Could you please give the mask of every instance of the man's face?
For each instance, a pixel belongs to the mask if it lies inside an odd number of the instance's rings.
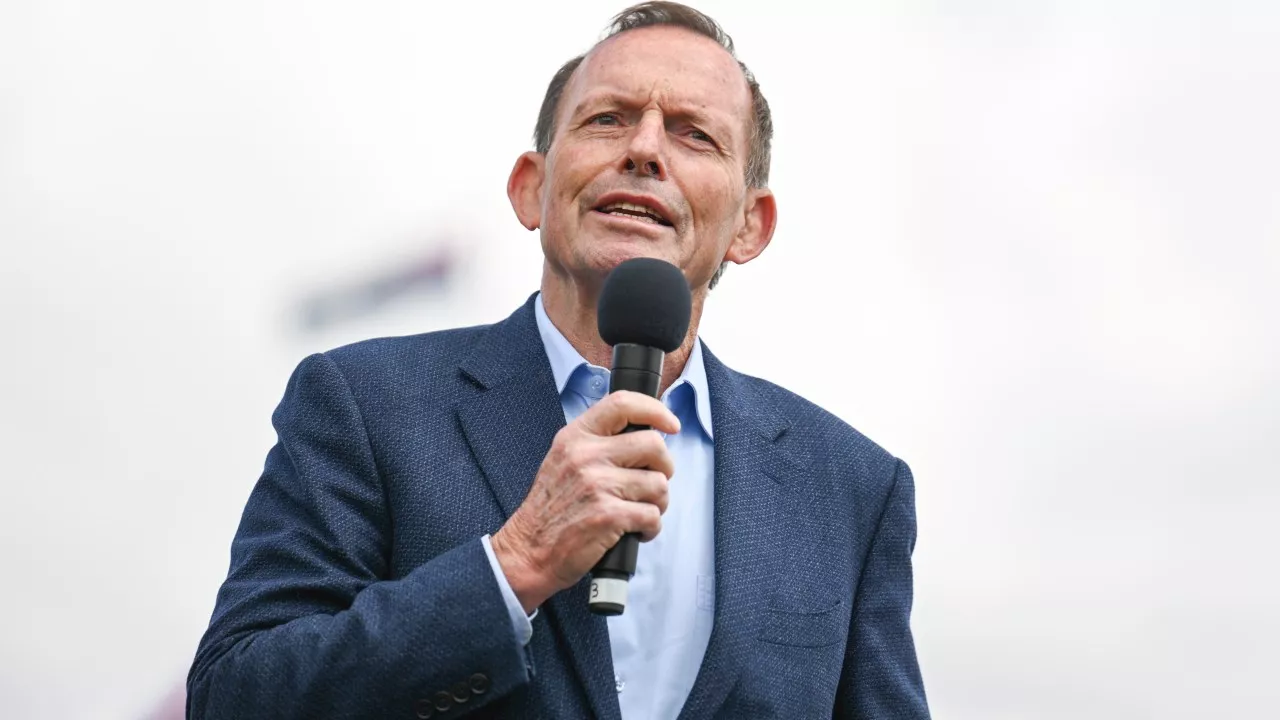
[[[602,277],[623,260],[640,256],[664,259],[682,268],[693,289],[704,288],[724,258],[743,263],[763,251],[773,228],[772,198],[766,190],[746,190],[744,175],[749,149],[750,93],[738,63],[713,40],[680,28],[652,27],[625,32],[602,43],[582,62],[561,97],[554,140],[542,164],[538,188],[525,203],[537,203],[535,222],[526,221],[536,209],[517,210],[527,227],[539,227],[545,256],[555,271],[577,277]],[[768,208],[762,223],[757,201],[765,195]],[[522,169],[518,161],[512,184]]]

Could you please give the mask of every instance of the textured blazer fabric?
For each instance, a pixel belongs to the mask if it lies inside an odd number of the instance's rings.
[[[188,677],[188,717],[209,720],[352,718],[596,718],[620,720],[606,620],[587,611],[587,579],[550,599],[535,617],[531,642],[520,646],[480,539],[496,531],[522,502],[564,416],[530,301],[495,325],[363,342],[306,358],[295,371],[272,420],[278,436],[243,512],[231,549],[231,565]],[[908,467],[829,413],[778,386],[728,369],[703,345],[715,435],[715,618],[710,644],[680,718],[927,718],[928,711],[909,626],[912,592],[911,555],[916,537],[913,480]]]

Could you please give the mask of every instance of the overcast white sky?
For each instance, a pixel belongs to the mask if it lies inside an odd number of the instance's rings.
[[[1280,706],[1277,550],[1280,481],[1280,11],[1259,3],[852,2],[719,2],[699,4],[728,27],[773,105],[777,130],[772,177],[782,216],[774,244],[756,264],[731,270],[709,304],[702,337],[733,367],[778,381],[829,408],[913,465],[918,486],[916,641],[936,718],[1259,718]],[[206,2],[17,0],[0,5],[0,556],[0,713],[7,717],[142,718],[182,681],[223,575],[237,518],[274,436],[268,420],[291,369],[306,353],[369,336],[499,320],[537,287],[539,246],[513,219],[502,190],[512,160],[525,149],[545,84],[561,62],[590,45],[620,3]],[[298,332],[295,305],[304,294],[411,260],[447,244],[461,259],[452,284],[319,334]]]

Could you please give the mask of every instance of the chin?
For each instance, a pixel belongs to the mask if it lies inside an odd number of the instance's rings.
[[[584,259],[583,265],[595,274],[605,276],[621,263],[631,259],[644,257],[663,260],[678,266],[680,265],[679,258],[674,256],[670,249],[643,242],[615,242],[602,246],[592,247]]]

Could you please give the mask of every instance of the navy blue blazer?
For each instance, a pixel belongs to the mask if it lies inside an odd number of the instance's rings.
[[[587,579],[549,599],[535,619],[530,644],[521,647],[479,538],[498,529],[522,501],[565,416],[538,332],[531,301],[498,324],[363,342],[307,358],[298,366],[272,419],[279,436],[245,508],[231,551],[230,570],[188,676],[188,718],[237,720],[299,718],[619,718],[606,620],[587,611]],[[907,466],[832,415],[771,383],[732,371],[705,350],[715,436],[715,616],[709,647],[680,718],[928,718],[928,711],[909,626],[915,522],[912,476]]]

